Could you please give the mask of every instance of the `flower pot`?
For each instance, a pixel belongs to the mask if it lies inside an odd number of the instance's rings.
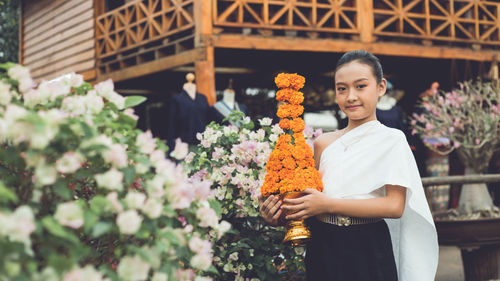
[[[288,243],[292,246],[298,246],[304,244],[311,236],[311,232],[306,226],[304,220],[288,220],[285,225],[286,229],[286,233],[282,243]],[[298,198],[302,196],[302,192],[287,192],[281,195],[281,200],[285,199],[289,199]]]
[[[433,213],[448,210],[450,187],[449,185],[437,185],[435,186],[430,186],[426,187],[425,191],[426,195],[430,208]],[[431,177],[448,176],[449,170],[449,164],[448,155],[441,155],[428,149],[428,157],[426,163],[427,172]]]
[[[500,279],[500,218],[495,218],[491,219],[459,220],[436,220],[435,223],[438,235],[439,245],[458,246],[461,250],[465,279],[467,281],[475,281],[492,280]]]

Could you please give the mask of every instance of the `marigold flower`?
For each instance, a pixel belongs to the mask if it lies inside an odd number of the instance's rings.
[[[283,134],[279,136],[275,148],[269,157],[266,167],[267,174],[264,183],[261,188],[262,195],[267,196],[273,194],[290,192],[291,191],[301,191],[307,188],[313,188],[322,191],[323,187],[320,174],[315,168],[315,164],[311,147],[306,144],[303,132],[305,125],[303,119],[299,118],[304,109],[300,104],[304,99],[303,93],[296,91],[302,88],[305,82],[304,77],[294,74],[289,74],[281,73],[275,78],[275,82],[278,87],[282,89],[277,92],[276,99],[285,103],[278,108],[277,115],[282,119],[278,125],[284,130],[292,130],[293,134]]]

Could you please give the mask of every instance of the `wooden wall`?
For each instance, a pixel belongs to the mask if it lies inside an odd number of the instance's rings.
[[[20,53],[21,63],[27,66],[31,71],[32,77],[37,80],[53,78],[64,73],[75,72],[83,74],[86,80],[94,80],[96,75],[95,68],[94,13],[94,0],[22,0],[21,42]]]

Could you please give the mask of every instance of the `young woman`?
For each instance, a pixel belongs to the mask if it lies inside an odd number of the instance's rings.
[[[376,103],[385,92],[387,83],[383,76],[382,68],[378,59],[367,51],[352,51],[343,55],[338,62],[335,71],[335,83],[337,99],[340,109],[348,116],[348,126],[344,129],[322,135],[315,141],[314,150],[316,165],[322,176],[324,191],[320,192],[313,189],[306,189],[302,197],[281,202],[274,195],[260,201],[260,211],[263,218],[271,225],[279,225],[282,213],[287,213],[286,219],[306,219],[313,235],[307,245],[306,258],[307,280],[332,280],[429,281],[434,280],[438,258],[438,247],[436,230],[427,203],[416,164],[405,137],[401,131],[384,126],[376,119]]]

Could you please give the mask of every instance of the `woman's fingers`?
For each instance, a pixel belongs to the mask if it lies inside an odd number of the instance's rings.
[[[288,220],[301,219],[305,219],[308,218],[307,212],[304,210],[286,216],[287,221]]]
[[[277,211],[272,218],[273,222],[277,222],[279,219],[282,213],[282,210],[281,209]]]

